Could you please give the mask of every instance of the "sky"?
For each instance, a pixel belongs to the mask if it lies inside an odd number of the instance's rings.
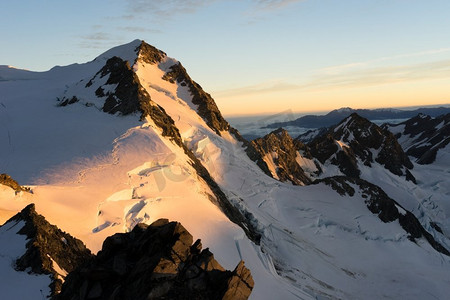
[[[227,116],[276,113],[284,111],[301,112],[325,111],[342,107],[373,108],[450,104],[450,1],[444,0],[208,0],[98,0],[92,1],[28,0],[0,1],[0,64],[36,71],[45,71],[56,65],[65,65],[90,61],[112,47],[138,39],[142,39],[182,62],[191,77],[213,96],[222,112]]]

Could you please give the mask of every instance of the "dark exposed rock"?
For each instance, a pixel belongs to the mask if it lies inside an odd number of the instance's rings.
[[[8,175],[8,174],[3,173],[1,174],[0,175],[0,184],[11,187],[16,193],[16,194],[22,191],[29,192],[30,192],[30,188],[19,185],[20,184]]]
[[[139,111],[143,113],[143,108],[147,106],[150,98],[149,94],[145,90],[140,84],[138,77],[127,62],[118,57],[113,57],[107,60],[105,66],[95,75],[100,77],[109,76],[105,84],[108,85],[116,84],[117,85],[116,89],[112,92],[105,93],[101,90],[97,89],[96,94],[99,95],[107,96],[102,110],[112,114],[119,112],[124,115],[134,113]]]
[[[336,176],[332,177],[328,177],[323,179],[319,179],[315,180],[312,184],[316,184],[323,183],[332,187],[332,189],[339,193],[342,196],[348,195],[352,197],[354,196],[355,192],[355,190],[349,183],[348,177],[342,176]]]
[[[276,169],[277,177],[282,181],[290,181],[296,185],[304,185],[311,182],[310,178],[305,173],[296,160],[297,156],[297,149],[295,143],[286,130],[280,128],[262,137],[252,141],[252,145],[261,156],[271,155],[275,154],[277,155],[273,159]]]
[[[135,51],[145,63],[154,64],[161,62],[162,60],[166,55],[166,53],[158,49],[153,46],[148,44],[144,41],[142,41],[140,45],[137,47]]]
[[[438,232],[442,234],[443,234],[443,231],[441,227],[435,222],[430,222],[430,226],[436,230]]]
[[[165,111],[162,107],[156,104],[152,101],[148,102],[150,104],[143,107],[143,116],[148,116],[152,119],[156,126],[162,129],[162,135],[168,137],[179,146],[184,147],[180,133],[173,120]]]
[[[312,184],[324,183],[330,186],[340,194],[343,195],[347,194],[350,196],[354,196],[356,190],[350,185],[358,185],[361,195],[365,199],[365,203],[371,212],[378,215],[379,219],[386,223],[397,220],[404,230],[409,234],[408,238],[415,243],[416,239],[424,237],[435,250],[448,256],[450,256],[450,252],[438,242],[433,237],[430,233],[426,231],[415,216],[410,212],[405,209],[398,203],[387,195],[380,187],[361,179],[342,176],[337,176],[315,181]]]
[[[51,276],[52,282],[50,286],[52,295],[54,295],[59,292],[62,284],[61,276],[64,274],[58,274],[52,261],[57,263],[59,267],[67,272],[71,272],[77,267],[91,259],[92,256],[90,252],[81,241],[62,231],[55,226],[48,223],[43,216],[36,213],[34,204],[30,204],[21,211],[6,222],[5,224],[12,222],[19,222],[23,221],[25,225],[19,230],[18,234],[27,236],[26,252],[21,257],[17,259],[15,267],[18,271],[26,271],[36,274],[47,274]]]
[[[404,176],[415,183],[415,179],[408,169],[412,169],[413,165],[392,133],[353,113],[352,115],[342,121],[336,126],[331,128],[326,135],[320,136],[308,144],[312,155],[319,160],[322,164],[329,159],[332,164],[337,165],[345,175],[352,177],[359,177],[360,171],[357,164],[358,159],[365,165],[370,167],[372,163],[376,162],[383,166],[395,175]]]
[[[70,97],[72,98],[65,98],[64,96],[64,98],[60,100],[59,106],[63,106],[62,107],[79,102],[79,99],[75,96]]]
[[[73,300],[90,299],[229,299],[248,299],[254,284],[250,272],[241,261],[233,272],[223,269],[208,249],[203,250],[199,239],[193,245],[193,238],[180,223],[161,219],[148,226],[140,223],[129,233],[118,233],[106,239],[101,250],[95,258],[70,274],[66,279],[61,293],[54,299],[69,299]]]
[[[383,128],[396,131],[396,138],[401,139],[407,155],[415,157],[418,164],[428,164],[433,163],[439,150],[447,146],[450,142],[450,113],[433,118],[426,115],[420,114],[406,121],[396,125],[390,124],[383,125]],[[397,128],[401,128],[405,128],[402,131],[398,132]]]
[[[355,155],[352,148],[343,146],[340,150],[332,134],[328,134],[320,138],[314,140],[312,143],[308,144],[311,154],[316,158],[323,164],[329,159],[332,164],[337,165],[344,174],[351,177],[360,177],[360,171],[358,167]]]
[[[188,86],[190,92],[192,96],[192,103],[197,105],[197,113],[206,121],[207,125],[219,135],[221,131],[229,130],[230,126],[228,122],[224,119],[217,106],[210,94],[206,93],[201,86],[190,78],[185,69],[180,62],[170,67],[170,70],[164,75],[163,79],[173,83],[177,82],[179,85]]]

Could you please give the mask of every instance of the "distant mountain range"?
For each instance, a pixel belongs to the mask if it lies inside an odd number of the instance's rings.
[[[319,128],[332,126],[338,123],[343,119],[349,116],[353,113],[356,113],[360,116],[372,121],[377,120],[404,119],[412,118],[420,113],[432,117],[436,117],[445,114],[450,113],[450,107],[424,108],[420,108],[413,110],[387,109],[355,109],[347,107],[334,110],[325,115],[309,115],[303,116],[292,121],[278,122],[267,125],[265,128],[277,128],[291,126],[306,128]]]

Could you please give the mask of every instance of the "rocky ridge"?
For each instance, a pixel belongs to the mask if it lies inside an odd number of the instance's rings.
[[[298,165],[297,159],[299,155],[298,150],[302,145],[296,145],[286,130],[280,128],[263,137],[253,140],[251,143],[258,153],[272,164],[276,166],[275,170],[276,174],[271,175],[282,181],[289,181],[296,185],[304,185],[309,184],[311,180],[299,164]]]
[[[51,294],[55,295],[60,291],[62,283],[67,273],[71,272],[76,268],[87,261],[92,257],[91,253],[81,241],[62,231],[55,226],[47,222],[43,216],[36,213],[35,204],[30,204],[21,211],[6,222],[3,226],[7,224],[24,222],[24,226],[17,233],[27,237],[26,252],[15,261],[15,269],[19,271],[26,271],[33,274],[43,274],[50,275],[52,282],[50,286]]]
[[[205,92],[200,85],[191,79],[186,70],[180,63],[178,63],[170,67],[169,71],[162,78],[172,83],[176,83],[184,86],[188,86],[190,92],[192,96],[192,103],[197,105],[197,113],[206,121],[207,125],[219,135],[221,135],[220,131],[227,131],[231,128],[229,124],[223,117],[211,95]]]
[[[7,186],[11,188],[17,193],[24,191],[26,192],[30,192],[30,188],[22,186],[15,180],[8,175],[8,174],[3,173],[1,174],[0,175],[0,184],[3,185]]]
[[[67,276],[61,294],[55,299],[195,299],[248,299],[254,284],[251,274],[242,261],[238,264],[234,271],[226,271],[214,258],[213,254],[207,249],[202,250],[200,239],[193,243],[193,238],[180,223],[160,219],[150,225],[138,224],[130,233],[118,233],[106,239],[101,250],[93,260]]]

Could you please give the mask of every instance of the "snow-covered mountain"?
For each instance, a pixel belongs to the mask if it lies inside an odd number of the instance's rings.
[[[449,146],[450,140],[450,113],[433,118],[425,114],[420,114],[404,122],[397,124],[385,124],[384,127],[393,132],[407,154],[414,157],[419,164],[429,164],[435,162],[437,158],[441,161],[448,161],[450,158],[449,154],[450,152]]]
[[[324,115],[306,115],[291,121],[281,122],[276,122],[265,126],[271,128],[285,127],[289,126],[294,127],[312,128],[331,127],[338,123],[343,119],[354,113],[372,121],[379,121],[384,120],[384,122],[388,122],[393,119],[397,120],[402,119],[408,119],[415,116],[420,113],[435,117],[440,115],[450,113],[450,107],[446,106],[442,106],[440,107],[425,107],[412,110],[405,110],[388,108],[374,109],[354,109],[349,107],[345,107],[333,110]]]
[[[410,163],[397,146],[395,137],[354,116],[343,121],[331,135],[334,152],[322,162],[306,145],[297,143],[281,131],[265,141],[248,142],[224,119],[211,96],[192,80],[179,62],[140,40],[108,50],[89,63],[58,67],[39,73],[0,67],[0,136],[4,146],[0,148],[0,169],[31,191],[14,190],[10,185],[0,184],[0,210],[4,221],[30,203],[50,222],[84,242],[93,253],[100,251],[104,239],[116,233],[131,232],[140,223],[150,224],[161,218],[179,222],[214,255],[216,260],[226,269],[233,270],[242,259],[250,271],[255,284],[249,299],[295,299],[334,298],[348,299],[409,298],[443,298],[450,293],[450,259],[447,252],[450,247],[449,191],[445,181],[436,180],[445,170]],[[282,158],[284,171],[291,172],[290,163],[297,163],[306,177],[301,186],[280,180],[276,157]],[[349,177],[331,158],[346,149],[351,153],[359,172],[357,177]],[[373,141],[366,140],[366,133],[376,137]],[[408,173],[418,182],[407,181]]]
[[[404,176],[408,180],[415,182],[415,179],[410,170],[414,167],[395,138],[392,133],[381,128],[356,114],[353,114],[343,120],[336,126],[332,127],[327,133],[313,140],[309,145],[312,155],[317,158],[323,166],[322,169],[326,169],[332,166],[338,166],[339,170],[344,174],[351,177],[359,177],[361,173],[359,164],[370,167],[375,163],[380,165],[394,174],[400,176]],[[324,170],[325,174],[330,171]]]
[[[372,167],[372,164],[376,164],[393,174],[404,177],[408,180],[415,182],[415,178],[410,171],[413,165],[391,132],[378,126],[354,113],[326,131],[321,132],[307,144],[302,143],[299,139],[292,139],[287,131],[281,128],[276,130],[261,138],[255,139],[252,143],[255,149],[260,153],[271,172],[271,176],[281,181],[290,181],[295,184],[300,185],[308,184],[315,179],[343,175],[354,178],[360,178],[362,167]]]

